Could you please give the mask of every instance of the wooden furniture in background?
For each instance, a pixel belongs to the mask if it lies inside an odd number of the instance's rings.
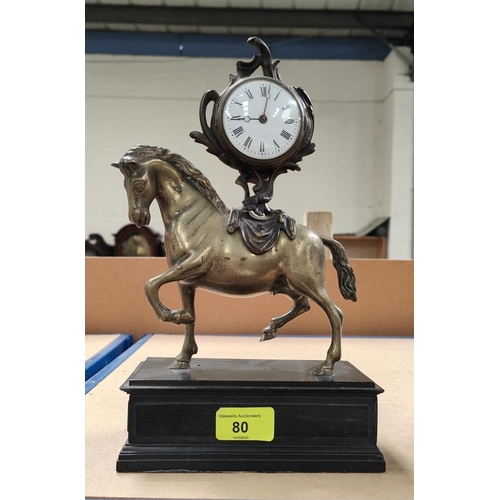
[[[85,256],[92,256],[96,257],[101,256],[112,256],[114,252],[114,246],[107,244],[101,234],[95,233],[90,234],[88,239],[85,240]]]
[[[161,251],[162,247],[162,240],[159,234],[152,231],[146,227],[139,228],[134,224],[130,224],[121,228],[115,235],[115,241],[114,256],[142,257],[154,257],[164,255]]]
[[[387,258],[387,242],[388,218],[384,217],[376,219],[356,233],[350,234],[333,234],[333,217],[332,212],[324,211],[306,212],[306,225],[319,235],[333,237],[343,245],[347,253],[349,259],[354,258],[384,259]],[[326,258],[331,260],[331,254],[328,250],[324,250]]]
[[[387,238],[384,236],[361,236],[339,235],[332,236],[343,245],[349,258],[364,259],[383,259],[387,258]]]
[[[332,233],[333,221],[333,217],[331,212],[325,211],[320,212],[306,212],[306,226],[313,230],[317,235],[331,237]],[[325,248],[325,258],[330,260],[332,259],[332,255],[329,249]]]
[[[333,230],[332,231],[333,223],[333,217],[331,212],[326,211],[322,212],[306,212],[306,225],[311,229],[317,234],[331,237]]]

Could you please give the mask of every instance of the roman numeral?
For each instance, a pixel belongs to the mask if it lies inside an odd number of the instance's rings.
[[[253,99],[253,96],[250,90],[248,89],[246,90],[245,91],[245,92],[250,99]]]
[[[232,101],[233,104],[236,104],[242,106],[242,103],[236,101]]]
[[[270,85],[266,88],[265,86],[261,86],[260,88],[261,92],[261,96],[263,97],[267,97],[270,93]]]
[[[286,139],[287,140],[289,140],[291,138],[291,134],[288,132],[284,130],[283,129],[280,135]]]
[[[285,109],[291,108],[291,105],[289,104],[284,106],[283,105],[282,110],[287,110]]]
[[[234,116],[233,116],[229,119],[234,120],[239,120],[241,117],[241,115],[236,115]]]
[[[281,92],[281,90],[280,90],[274,99],[275,102],[276,100],[280,94]]]
[[[265,149],[264,148],[264,142],[261,141],[260,144],[260,152],[263,153]]]
[[[249,148],[253,140],[253,139],[249,137],[251,136],[248,136],[244,143],[244,146],[248,148]]]
[[[284,121],[286,122],[283,123],[288,124],[292,124],[296,121],[294,119],[290,118]]]
[[[242,126],[239,127],[233,130],[233,135],[234,133],[235,137],[239,137],[244,131]]]
[[[274,146],[275,144],[276,149],[280,149],[280,146],[275,142],[277,141],[273,140]]]

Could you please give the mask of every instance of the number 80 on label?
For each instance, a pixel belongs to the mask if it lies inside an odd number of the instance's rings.
[[[274,440],[275,414],[273,407],[263,407],[225,408],[225,407],[218,410],[215,417],[216,437],[219,440],[244,441],[270,441]]]

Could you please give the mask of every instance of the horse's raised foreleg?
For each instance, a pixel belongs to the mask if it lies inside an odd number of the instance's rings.
[[[169,367],[171,369],[186,369],[190,367],[190,361],[193,355],[197,353],[198,349],[195,340],[194,333],[195,323],[190,323],[185,325],[185,337],[181,352],[176,357]],[[195,288],[190,286],[179,283],[178,284],[184,310],[194,318],[195,318],[194,300],[195,298]]]
[[[198,255],[197,259],[186,259],[178,263],[160,275],[149,280],[145,286],[145,294],[152,308],[160,320],[177,324],[189,324],[195,321],[193,315],[185,309],[177,310],[171,310],[159,301],[159,289],[164,285],[168,283],[193,278],[202,273],[203,255]]]
[[[270,340],[277,337],[277,329],[280,328],[293,319],[302,314],[310,310],[310,305],[308,299],[291,288],[285,283],[282,282],[277,284],[272,291],[273,294],[284,294],[290,297],[294,302],[292,309],[283,315],[271,319],[269,325],[263,329],[263,333],[260,341]]]

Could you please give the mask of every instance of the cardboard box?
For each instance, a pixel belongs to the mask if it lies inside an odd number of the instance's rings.
[[[86,334],[131,333],[135,340],[148,333],[170,333],[183,334],[184,326],[161,322],[155,315],[144,294],[144,285],[147,280],[165,271],[168,266],[164,257],[144,258],[140,257],[86,257]],[[336,273],[331,261],[327,261],[326,287],[333,301],[344,313],[343,335],[382,336],[413,336],[414,330],[414,260],[360,259],[350,259],[356,276],[358,299],[356,303],[344,300],[339,292]],[[196,318],[196,334],[242,334],[259,336],[271,318],[281,315],[291,308],[292,303],[288,297],[281,295],[273,296],[266,294],[255,297],[232,297],[220,295],[198,289],[195,302]],[[277,332],[285,335],[331,335],[330,329],[326,314],[313,302],[311,310],[295,319]],[[160,292],[160,300],[171,309],[182,308],[177,285],[173,283],[163,286]]]

